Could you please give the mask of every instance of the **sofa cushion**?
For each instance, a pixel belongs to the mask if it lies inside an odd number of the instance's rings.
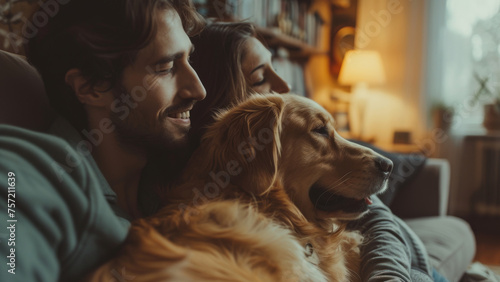
[[[450,281],[459,281],[464,272],[472,261],[475,254],[475,239],[472,231],[468,223],[458,218],[450,216],[443,216],[441,217],[429,217],[414,219],[410,219],[405,221],[423,242],[429,255],[431,265],[441,274]]]
[[[418,154],[404,154],[388,152],[377,147],[369,143],[357,140],[348,140],[361,145],[367,147],[388,158],[393,162],[393,170],[390,177],[387,190],[383,193],[378,195],[379,199],[387,206],[391,206],[394,199],[400,188],[411,182],[425,164],[427,159],[424,155]]]
[[[449,162],[445,159],[428,158],[425,165],[411,181],[406,183],[403,189],[400,189],[394,198],[390,207],[394,214],[406,219],[411,218],[416,218],[447,215],[447,208],[449,199],[450,179],[450,167]]]
[[[3,102],[0,105],[0,123],[13,125],[35,130],[42,131],[47,130],[54,116],[50,108],[47,96],[45,94],[44,86],[40,76],[34,67],[27,63],[25,59],[18,55],[10,53],[0,50],[0,97]]]

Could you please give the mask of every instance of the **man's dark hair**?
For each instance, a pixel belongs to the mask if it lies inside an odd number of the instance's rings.
[[[83,106],[78,100],[73,90],[65,82],[65,74],[72,68],[80,69],[82,75],[88,82],[86,86],[92,90],[97,89],[102,90],[103,85],[109,90],[119,86],[124,68],[134,62],[138,51],[145,47],[154,39],[157,29],[157,10],[166,9],[173,9],[179,14],[185,30],[188,35],[192,35],[200,31],[203,25],[203,20],[195,11],[190,1],[184,0],[72,0],[67,4],[61,5],[58,13],[51,18],[47,24],[39,29],[37,35],[29,41],[26,47],[26,52],[29,62],[35,66],[41,74],[44,81],[47,94],[54,110],[67,119],[79,130],[87,128],[87,115]]]

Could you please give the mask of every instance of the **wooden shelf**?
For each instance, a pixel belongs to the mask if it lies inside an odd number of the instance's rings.
[[[340,8],[349,8],[351,5],[351,0],[331,0],[331,3],[336,6]]]
[[[289,50],[291,57],[302,58],[306,58],[312,55],[318,55],[327,54],[327,51],[321,50],[298,39],[282,33],[277,29],[262,27],[256,27],[257,32],[260,37],[265,40],[267,44],[271,47],[283,47]]]
[[[411,153],[416,154],[423,153],[423,148],[422,148],[416,144],[400,144],[388,143],[390,144],[382,143],[375,143],[374,145],[381,149],[382,149],[389,152],[398,153],[405,153],[409,154]]]

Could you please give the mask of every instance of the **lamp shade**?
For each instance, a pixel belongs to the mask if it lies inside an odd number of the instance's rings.
[[[339,84],[346,85],[352,85],[360,83],[373,84],[380,84],[385,82],[385,74],[380,54],[376,51],[360,50],[349,50],[346,54],[341,67],[338,79]]]

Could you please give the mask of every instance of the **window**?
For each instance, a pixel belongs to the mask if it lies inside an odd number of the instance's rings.
[[[429,1],[428,52],[427,82],[428,80],[427,94],[434,103],[440,102],[454,107],[460,121],[460,125],[475,124],[481,124],[483,118],[482,105],[489,100],[485,94],[480,101],[475,102],[474,95],[481,87],[480,80],[484,81],[489,91],[496,93],[500,92],[500,0],[485,0],[480,2],[473,0],[447,0],[445,4],[440,1]]]

